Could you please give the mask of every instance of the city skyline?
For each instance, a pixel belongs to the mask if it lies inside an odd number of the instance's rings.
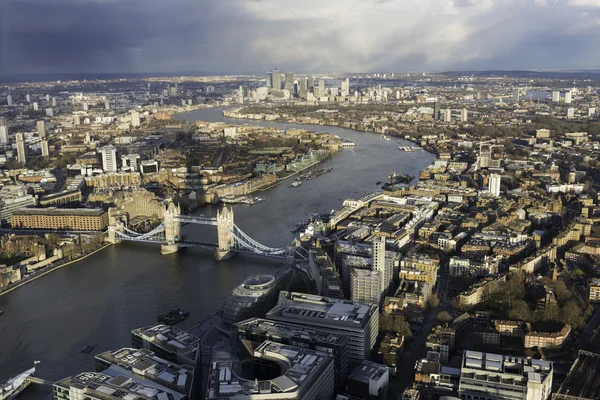
[[[58,0],[50,4],[36,0],[6,1],[0,10],[3,29],[0,44],[0,71],[9,76],[15,71],[23,74],[46,73],[167,73],[181,71],[211,71],[223,73],[261,73],[277,66],[283,71],[325,71],[338,72],[479,70],[484,69],[564,69],[600,67],[600,55],[589,50],[599,33],[600,2],[592,0],[551,0],[499,1],[485,0],[425,1],[371,0],[331,1],[325,6],[312,0],[282,5],[272,0],[249,1],[229,0],[217,2],[181,0],[174,3],[106,0],[88,1]]]

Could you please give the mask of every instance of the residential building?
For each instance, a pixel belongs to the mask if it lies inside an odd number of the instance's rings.
[[[11,226],[15,228],[28,229],[74,230],[77,231],[104,231],[108,225],[108,213],[102,209],[79,208],[79,209],[68,208],[62,209],[50,207],[48,208],[30,208],[17,210],[12,214]]]
[[[589,301],[592,302],[597,303],[595,302],[600,302],[600,279],[596,278],[592,278],[590,281],[589,292]]]
[[[16,133],[15,135],[17,150],[17,160],[21,163],[25,165],[27,161],[26,156],[26,147],[24,141],[24,137],[22,133]]]
[[[43,120],[39,120],[36,122],[36,126],[37,132],[39,137],[44,138],[46,137],[46,122]]]
[[[103,146],[99,151],[102,159],[102,169],[106,172],[117,172],[118,164],[117,165],[116,151],[115,147],[111,145]]]
[[[569,336],[571,332],[571,326],[567,324],[560,331],[556,332],[538,332],[530,331],[525,335],[524,344],[524,348],[557,348],[562,347],[564,343]]]
[[[497,174],[491,174],[489,178],[488,192],[493,196],[495,197],[499,197],[500,195],[501,183],[501,176]]]

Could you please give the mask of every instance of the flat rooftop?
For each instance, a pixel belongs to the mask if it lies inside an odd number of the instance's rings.
[[[139,328],[132,331],[132,334],[136,335],[147,341],[151,342],[166,350],[183,354],[190,355],[196,352],[198,343],[201,342],[199,338],[175,327],[161,324],[151,327]]]
[[[272,379],[264,380],[245,379],[237,376],[232,372],[236,369],[237,359],[224,352],[218,351],[214,353],[210,363],[206,399],[233,397],[237,399],[248,398],[254,398],[253,395],[262,395],[285,393],[285,398],[299,398],[304,392],[312,387],[334,360],[325,353],[312,350],[265,341],[254,351],[254,358],[271,360],[282,366],[281,375]],[[296,397],[292,394],[296,392]]]
[[[60,216],[68,215],[81,216],[100,216],[106,213],[106,211],[100,208],[80,208],[72,209],[74,208],[61,209],[53,207],[49,207],[47,208],[26,208],[15,211],[12,215],[27,215]]]
[[[373,381],[379,381],[388,371],[388,367],[383,365],[366,360],[365,359],[362,363],[353,370],[348,379],[352,379],[356,381],[367,383],[372,380]]]
[[[53,385],[58,387],[78,389],[96,398],[111,399],[134,400],[180,400],[185,396],[155,383],[141,380],[131,376],[120,375],[117,371],[113,370],[106,373],[86,372],[60,380]]]
[[[373,314],[377,312],[377,306],[346,300],[335,299],[314,295],[281,291],[277,306],[270,311],[266,316],[277,315],[285,317],[298,319],[299,322],[303,320],[324,323],[334,326],[360,328],[365,327]]]
[[[159,357],[149,350],[144,349],[122,348],[123,349],[112,351],[108,351],[95,356],[96,359],[108,363],[119,366],[129,371],[135,371],[135,373],[150,380],[175,386],[179,392],[184,393],[188,392],[194,376],[194,370],[191,366],[174,364]]]
[[[253,318],[236,324],[239,332],[245,332],[249,330],[259,333],[264,333],[270,336],[277,336],[282,338],[291,339],[296,338],[313,339],[320,343],[327,343],[341,345],[347,340],[345,335],[340,335],[333,333],[316,329],[312,329],[291,324],[258,318]]]

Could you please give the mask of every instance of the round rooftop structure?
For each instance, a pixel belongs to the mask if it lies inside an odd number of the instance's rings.
[[[271,287],[275,284],[275,276],[267,274],[263,274],[261,275],[254,275],[249,277],[244,281],[243,286],[250,290],[264,290]]]

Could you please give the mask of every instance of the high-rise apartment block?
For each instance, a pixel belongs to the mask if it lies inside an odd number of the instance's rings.
[[[558,103],[560,100],[560,91],[553,91],[552,94],[552,102],[554,102]]]
[[[117,163],[116,152],[115,146],[109,145],[102,147],[99,151],[102,158],[102,169],[106,172],[116,172],[118,167]]]
[[[37,132],[39,137],[44,138],[46,135],[46,122],[43,120],[39,120],[36,122],[36,126]]]
[[[135,127],[139,127],[141,126],[140,113],[136,111],[133,111],[131,114],[131,118],[132,126]]]
[[[26,149],[24,141],[24,137],[22,133],[17,133],[15,136],[17,148],[17,158],[20,163],[25,164],[26,164]]]
[[[566,91],[568,92],[565,92],[564,100],[565,104],[571,104],[572,102],[572,92],[570,91]]]
[[[49,155],[49,151],[48,140],[44,139],[41,142],[41,152],[43,157],[48,157]]]
[[[348,78],[347,78],[341,81],[341,95],[345,97],[349,96],[350,92],[350,83]]]
[[[491,195],[495,197],[499,197],[500,195],[501,181],[501,176],[497,174],[491,174],[489,178],[489,181],[488,190]]]
[[[8,126],[7,119],[3,117],[0,117],[0,144],[4,144],[5,145],[9,143],[8,136],[9,132],[8,131]]]
[[[12,96],[10,95],[8,95],[7,98],[7,105],[10,106],[8,107],[13,106]]]

